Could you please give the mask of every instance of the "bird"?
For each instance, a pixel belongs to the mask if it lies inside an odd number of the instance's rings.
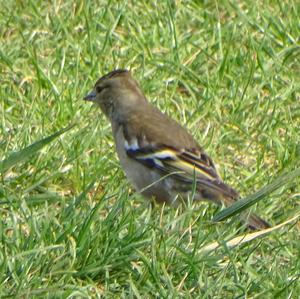
[[[188,201],[191,197],[193,201],[208,201],[228,207],[240,198],[239,193],[223,181],[217,171],[214,162],[188,131],[176,121],[166,114],[162,112],[148,101],[143,92],[129,70],[123,69],[116,69],[104,75],[97,80],[92,90],[85,96],[83,100],[96,103],[110,122],[118,158],[127,178],[137,192],[148,199],[167,204],[176,206],[182,201]],[[271,227],[266,221],[253,213],[244,217],[249,228],[255,230],[265,229]]]

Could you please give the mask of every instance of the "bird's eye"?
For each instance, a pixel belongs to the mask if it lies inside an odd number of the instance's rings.
[[[96,89],[97,93],[99,93],[106,87],[101,86],[97,86]]]
[[[102,85],[96,86],[96,92],[99,93],[103,91],[104,89],[109,88],[109,84],[104,84],[106,85]]]

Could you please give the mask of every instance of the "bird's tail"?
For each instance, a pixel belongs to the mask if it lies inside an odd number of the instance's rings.
[[[241,220],[246,223],[249,229],[254,230],[260,230],[272,227],[270,225],[270,224],[257,215],[253,213],[248,214],[250,213],[243,212],[242,214],[241,212]],[[229,199],[227,198],[226,200],[222,200],[226,207],[228,207],[233,204],[233,203],[237,201],[231,198]]]
[[[250,213],[245,212],[241,213],[241,220],[246,223],[249,229],[254,230],[260,230],[272,227],[270,225],[270,224],[257,215],[253,213]],[[226,196],[223,195],[221,199],[221,202],[227,207],[231,206],[234,203],[238,200],[238,197],[229,197],[225,195]]]
[[[218,181],[220,182],[210,182],[211,186],[208,186],[206,181],[206,186],[211,188],[203,188],[201,191],[201,197],[214,202],[220,205],[224,204],[227,208],[238,200],[240,196],[237,191],[236,191],[225,183]],[[241,216],[242,221],[246,223],[249,228],[253,230],[259,230],[269,228],[271,227],[270,224],[255,214],[248,214],[244,212]]]
[[[260,217],[255,214],[251,213],[247,218],[246,216],[246,222],[248,227],[253,230],[259,230],[266,229],[271,227],[271,225]]]

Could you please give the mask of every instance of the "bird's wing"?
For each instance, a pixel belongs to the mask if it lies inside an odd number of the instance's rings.
[[[127,140],[124,145],[126,152],[129,157],[151,169],[155,168],[160,171],[165,175],[170,175],[183,183],[192,185],[194,183],[198,185],[215,191],[231,198],[237,198],[238,194],[231,188],[222,182],[211,159],[206,153],[198,151],[194,149],[179,149],[161,144],[159,145],[148,144],[145,146],[139,146],[139,144],[136,140],[130,144]]]
[[[212,161],[206,154],[197,152],[195,150],[179,149],[161,144],[157,145],[149,144],[145,146],[139,146],[137,142],[130,143],[126,142],[124,146],[127,154],[131,158],[141,163],[150,168],[156,168],[166,173],[177,172],[182,179],[189,180],[196,178],[200,179],[201,178],[211,180],[219,179],[219,177]]]
[[[188,132],[177,123],[163,114],[158,110],[153,108],[150,114],[141,113],[127,121],[122,123],[123,134],[125,141],[124,145],[127,156],[149,168],[161,171],[163,175],[169,175],[188,184],[192,184],[196,183],[198,188],[205,187],[232,198],[237,198],[238,193],[224,183],[223,183],[211,159]],[[154,123],[158,125],[150,125]]]

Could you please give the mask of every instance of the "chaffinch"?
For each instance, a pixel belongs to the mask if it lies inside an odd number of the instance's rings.
[[[127,70],[115,70],[100,78],[96,83],[93,89],[84,99],[98,104],[103,112],[110,121],[119,159],[127,177],[137,191],[147,198],[154,199],[159,202],[174,205],[182,199],[186,200],[191,197],[196,201],[207,200],[219,204],[230,205],[239,198],[239,193],[223,182],[218,173],[212,160],[198,144],[192,136],[178,123],[149,103],[141,90],[138,84]],[[268,223],[256,215],[250,214],[247,219],[248,226],[253,229],[261,229],[269,227]]]

